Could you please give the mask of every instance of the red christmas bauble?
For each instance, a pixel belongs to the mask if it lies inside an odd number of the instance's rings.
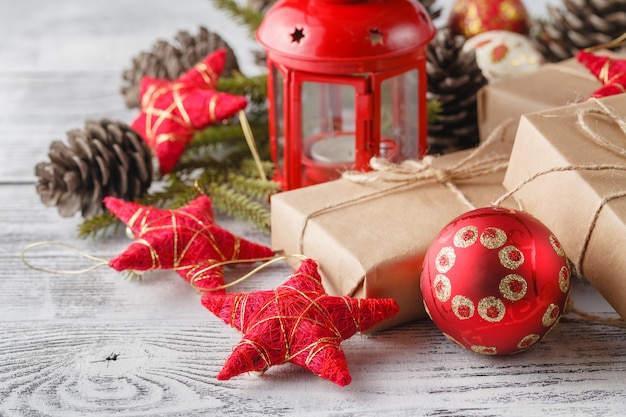
[[[459,34],[468,38],[481,33],[493,30],[503,30],[515,32],[522,34],[527,34],[529,30],[529,20],[528,15],[524,6],[520,0],[457,0],[453,5],[449,16],[448,25],[453,35]]]
[[[468,212],[451,221],[438,235],[429,248],[425,258],[421,276],[421,289],[426,310],[433,321],[446,337],[463,347],[481,354],[502,355],[520,352],[535,344],[556,326],[564,309],[570,288],[570,272],[566,256],[559,242],[546,226],[529,214],[501,207],[487,207]]]

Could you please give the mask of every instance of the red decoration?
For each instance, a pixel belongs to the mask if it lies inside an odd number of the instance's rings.
[[[410,0],[285,0],[276,2],[265,14],[256,36],[266,51],[268,70],[269,129],[272,158],[276,167],[275,178],[287,190],[338,178],[346,169],[368,170],[370,158],[380,156],[396,161],[421,158],[427,151],[427,81],[425,48],[437,32],[421,2]]]
[[[215,91],[214,88],[225,61],[226,53],[224,49],[219,49],[173,81],[157,79],[146,76],[142,79],[140,87],[140,102],[141,112],[131,126],[140,133],[149,146],[154,150],[160,165],[162,175],[171,172],[188,144],[192,140],[194,132],[211,124],[230,117],[246,107],[247,103],[245,98]]]
[[[225,322],[243,333],[243,339],[234,349],[217,378],[224,380],[245,372],[267,370],[270,366],[292,362],[312,372],[341,386],[349,384],[351,380],[344,352],[340,347],[341,341],[395,315],[399,310],[394,299],[360,299],[327,295],[324,291],[315,261],[306,259],[288,281],[275,289],[257,292],[206,296],[201,300],[204,306]]]
[[[578,61],[585,65],[590,71],[593,74],[602,82],[603,86],[594,92],[590,97],[595,98],[599,98],[624,93],[626,92],[626,59],[615,59],[605,56],[599,56],[589,52],[583,51],[579,51],[577,55]]]
[[[222,267],[207,269],[212,264],[228,260],[250,260],[272,256],[274,252],[269,248],[243,239],[214,224],[210,198],[201,196],[182,208],[173,210],[166,210],[125,201],[108,196],[104,200],[105,206],[132,230],[136,239],[124,252],[109,262],[109,266],[118,271],[128,270],[143,271],[158,269],[174,269],[185,279],[199,287],[213,288],[224,284]]]
[[[557,325],[564,308],[570,287],[570,272],[566,256],[558,240],[540,221],[525,213],[498,207],[487,207],[468,212],[451,221],[437,236],[427,252],[421,278],[421,286],[425,307],[432,320],[447,337],[461,346],[481,354],[509,354],[522,351],[536,343]]]
[[[462,35],[468,38],[484,32],[495,30],[502,30],[520,33],[521,34],[527,34],[529,30],[529,22],[528,15],[524,6],[520,0],[457,0],[452,7],[449,17],[448,25],[453,35]]]

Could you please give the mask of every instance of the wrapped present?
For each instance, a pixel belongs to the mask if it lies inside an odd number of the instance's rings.
[[[574,58],[554,64],[545,64],[537,71],[507,80],[489,84],[480,90],[477,97],[478,123],[480,140],[487,138],[496,127],[506,120],[511,119],[517,124],[521,116],[525,114],[549,109],[581,101],[585,99],[602,85],[588,69]],[[514,136],[515,128],[509,131]]]
[[[567,255],[577,268],[601,293],[622,317],[626,319],[626,258],[622,255],[626,244],[626,93],[598,100],[592,99],[580,104],[566,106],[525,116],[521,119],[504,184],[525,209],[546,224],[559,239]]]
[[[392,165],[391,173],[381,170],[333,181],[277,194],[272,197],[272,249],[290,254],[300,253],[319,262],[324,288],[330,295],[346,295],[363,298],[395,298],[401,308],[399,314],[375,327],[373,331],[425,317],[419,282],[423,258],[434,237],[453,218],[475,207],[486,205],[506,191],[501,184],[513,141],[505,141],[498,137],[493,137],[479,148],[427,159],[422,162],[408,161],[401,165]]]

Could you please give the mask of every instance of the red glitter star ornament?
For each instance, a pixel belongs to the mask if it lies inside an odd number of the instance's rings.
[[[292,362],[342,387],[351,382],[345,355],[340,346],[341,342],[359,332],[366,330],[376,324],[395,315],[400,310],[394,299],[361,299],[326,295],[322,285],[316,262],[306,258],[299,268],[285,283],[273,290],[258,291],[250,293],[222,294],[202,297],[202,304],[225,322],[243,333],[243,338],[230,355],[217,378],[222,381],[249,371],[264,371],[271,366]]]
[[[245,240],[214,224],[211,202],[207,196],[202,195],[181,208],[172,210],[160,209],[107,196],[104,200],[106,207],[132,230],[136,239],[124,252],[110,261],[109,266],[118,271],[130,270],[141,271],[160,269],[174,269],[185,279],[200,288],[214,288],[224,284],[223,267],[209,267],[213,264],[229,260],[251,260],[273,256],[273,252],[270,248]]]
[[[593,74],[602,82],[603,86],[594,92],[590,97],[595,98],[605,97],[626,92],[626,59],[616,59],[605,56],[599,56],[583,50],[577,54],[578,61],[585,65],[590,71]]]
[[[225,63],[226,53],[225,49],[218,49],[175,80],[171,81],[143,76],[140,87],[140,104],[141,112],[132,125],[154,151],[159,162],[161,174],[166,174],[172,171],[188,144],[192,140],[194,132],[214,123],[231,117],[247,106],[247,98],[219,92],[213,89]]]

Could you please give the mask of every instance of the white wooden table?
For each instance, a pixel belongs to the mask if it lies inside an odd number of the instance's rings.
[[[626,413],[626,331],[594,324],[562,323],[544,342],[523,354],[510,357],[483,357],[463,350],[448,342],[430,322],[422,321],[370,336],[356,336],[342,343],[354,381],[343,389],[291,364],[272,368],[263,376],[243,375],[226,382],[214,378],[240,336],[202,307],[194,289],[172,272],[152,273],[141,282],[132,282],[107,267],[79,276],[45,274],[29,269],[19,260],[22,247],[33,242],[59,240],[107,260],[121,252],[130,242],[125,236],[93,240],[77,239],[78,218],[62,219],[53,208],[43,207],[35,190],[34,164],[46,159],[51,140],[64,139],[66,130],[81,127],[85,119],[106,117],[131,122],[136,112],[127,110],[119,93],[120,73],[138,51],[148,49],[157,38],[170,39],[180,29],[195,31],[200,23],[219,33],[236,48],[243,71],[252,74],[255,70],[250,49],[256,46],[241,28],[213,9],[208,0],[150,1],[111,0],[98,2],[29,0],[21,1],[1,0],[0,11],[0,416],[64,416],[322,415],[549,416],[617,416]],[[53,269],[69,269],[89,265],[74,254],[55,247],[43,247],[31,256],[33,263]],[[574,283],[574,296],[579,308],[602,316],[614,313],[593,288],[582,282]],[[290,268],[276,265],[238,287],[243,291],[274,288],[289,275]],[[246,225],[220,217],[221,225],[250,239],[269,244],[269,237]]]

